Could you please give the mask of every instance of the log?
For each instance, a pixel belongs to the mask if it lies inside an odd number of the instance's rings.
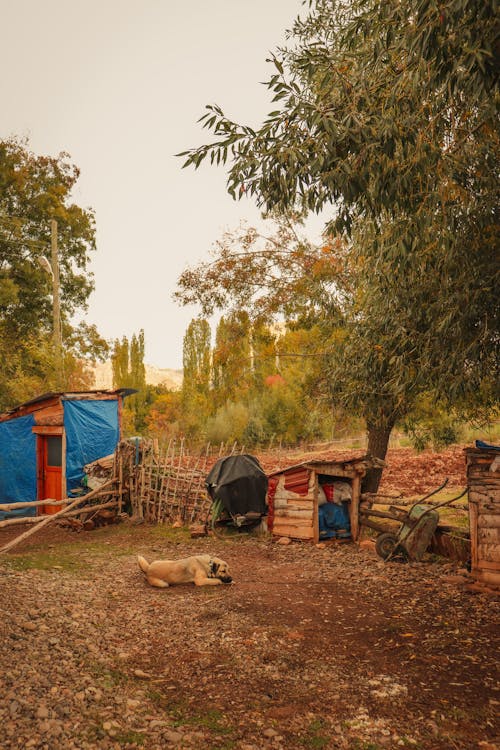
[[[49,515],[36,525],[12,540],[1,548],[0,549],[0,553],[4,553],[15,546],[22,541],[33,534],[52,521],[64,515],[68,511],[89,500],[103,490],[104,486],[107,486],[113,484],[115,480],[111,479],[104,485],[97,490],[95,490],[81,497],[76,499],[72,502],[67,507],[62,509],[55,514]]]
[[[22,502],[9,503],[5,504],[0,504],[0,511],[9,512],[23,508],[35,507],[39,506],[48,505],[55,505],[53,506],[66,505],[72,501],[68,499],[58,501],[47,498],[43,500]]]
[[[15,525],[38,523],[42,521],[46,516],[33,516],[31,517],[26,517],[5,519],[0,522],[0,528]]]
[[[95,511],[97,511],[118,506],[118,500],[110,501],[109,502],[96,505],[89,506],[88,508],[79,508],[64,514],[64,517],[71,517],[81,515],[86,515]]]

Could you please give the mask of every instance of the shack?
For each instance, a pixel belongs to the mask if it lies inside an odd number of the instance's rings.
[[[321,539],[348,539],[357,540],[359,533],[359,509],[362,480],[369,468],[383,466],[383,461],[366,456],[361,458],[355,457],[331,461],[311,460],[285,468],[268,475],[269,481],[267,496],[268,514],[268,530],[276,537],[288,537],[293,539],[308,540],[318,543]]]
[[[130,388],[110,391],[99,390],[79,392],[48,392],[24,403],[0,415],[0,503],[22,503],[45,500],[60,501],[67,497],[73,497],[85,491],[84,480],[84,466],[115,451],[116,446],[121,438],[121,422],[123,399],[135,391]],[[20,517],[56,513],[61,506],[48,504],[16,510],[8,514],[10,519],[14,514]],[[0,518],[5,517],[5,513],[0,512]]]
[[[500,447],[476,441],[476,447],[465,449],[467,472],[467,480],[469,500],[469,514],[471,549],[471,574],[479,581],[489,586],[500,587]]]

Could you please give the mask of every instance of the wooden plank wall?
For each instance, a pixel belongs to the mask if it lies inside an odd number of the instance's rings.
[[[317,475],[309,470],[306,482],[302,476],[301,483],[296,485],[303,492],[299,493],[287,488],[295,485],[288,474],[280,475],[274,499],[274,516],[272,532],[275,536],[285,536],[293,539],[314,540],[317,535],[317,518],[316,520],[316,529],[314,525],[315,513],[315,497],[317,497]]]
[[[467,472],[469,496],[470,531],[471,539],[471,572],[475,578],[491,586],[500,587],[500,452],[491,450],[466,449]]]

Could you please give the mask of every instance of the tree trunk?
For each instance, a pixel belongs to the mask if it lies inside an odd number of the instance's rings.
[[[368,423],[367,427],[368,435],[368,454],[374,457],[384,460],[386,455],[390,436],[394,425],[392,423],[381,426]],[[383,470],[382,468],[374,468],[368,470],[362,484],[362,492],[377,493]]]

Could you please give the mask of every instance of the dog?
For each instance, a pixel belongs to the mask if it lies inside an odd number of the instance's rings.
[[[233,583],[229,570],[229,566],[223,559],[206,555],[193,556],[179,560],[160,560],[148,563],[146,559],[139,555],[138,560],[139,566],[144,573],[149,584],[156,587],[164,588],[174,584],[193,583],[197,586],[210,586]]]

